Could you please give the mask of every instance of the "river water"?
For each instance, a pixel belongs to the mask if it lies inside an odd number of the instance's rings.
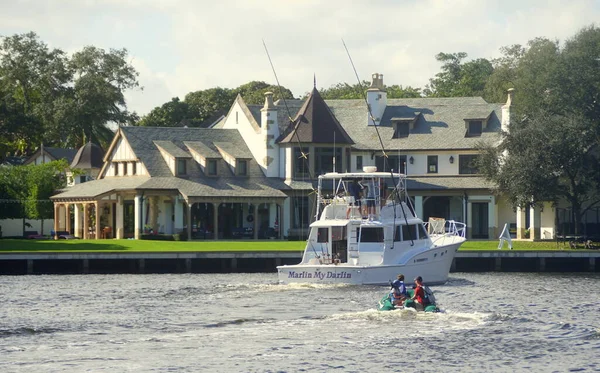
[[[375,310],[376,301],[388,291],[387,287],[369,286],[277,285],[276,274],[94,275],[68,276],[0,276],[0,372],[290,372],[477,371],[528,371],[533,372],[600,371],[600,276],[596,274],[565,275],[561,274],[454,273],[446,285],[433,287],[439,304],[446,312],[435,314],[418,314],[410,310],[379,312]]]

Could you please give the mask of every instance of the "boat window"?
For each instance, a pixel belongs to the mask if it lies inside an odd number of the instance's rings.
[[[361,236],[360,237],[360,242],[383,242],[384,238],[383,227],[371,227],[367,228],[362,228],[362,233],[360,228],[357,228],[357,237]]]
[[[409,241],[417,239],[415,227],[415,225],[402,225],[402,240],[405,241]]]
[[[418,229],[419,239],[426,239],[427,237],[427,233],[424,226],[421,224],[419,224],[417,225]]]
[[[327,243],[328,241],[329,235],[328,228],[318,228],[317,236],[317,242],[322,243]]]
[[[346,238],[346,227],[344,226],[336,226],[332,227],[332,241],[338,241],[345,240]]]

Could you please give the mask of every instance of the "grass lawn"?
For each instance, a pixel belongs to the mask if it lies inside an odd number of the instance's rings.
[[[0,253],[5,252],[122,252],[126,251],[135,252],[187,251],[304,251],[305,241],[280,241],[276,240],[254,241],[172,241],[134,240],[49,240],[1,239],[0,244]]]
[[[17,252],[122,252],[126,251],[139,252],[184,251],[201,251],[205,252],[216,251],[304,251],[305,241],[280,241],[276,240],[254,241],[194,241],[190,242],[172,241],[128,240],[37,240],[3,239],[0,242],[0,253]],[[556,242],[513,241],[513,250],[571,250],[568,245],[561,244],[557,246]],[[498,240],[490,241],[468,241],[462,245],[460,251],[472,251],[497,250]],[[502,250],[507,250],[506,245]]]

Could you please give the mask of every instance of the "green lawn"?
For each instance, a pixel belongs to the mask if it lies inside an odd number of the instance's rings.
[[[175,251],[288,251],[302,251],[305,245],[305,241],[280,241],[276,240],[256,241],[193,241],[189,242],[175,241],[130,240],[33,240],[3,239],[0,243],[0,252],[121,252],[125,251],[146,252]]]
[[[30,240],[4,239],[0,242],[0,252],[122,252],[126,251],[143,252],[178,251],[302,251],[305,246],[305,241],[280,241],[276,240],[256,241],[196,241],[190,242],[168,241],[132,240],[61,240],[57,241],[51,240]],[[569,246],[561,244],[557,247],[556,242],[513,241],[513,250],[570,250]],[[461,246],[461,251],[497,250],[498,240],[491,241],[468,241]],[[503,250],[507,250],[506,245]]]

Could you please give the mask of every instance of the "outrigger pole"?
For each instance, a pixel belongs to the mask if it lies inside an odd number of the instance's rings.
[[[383,142],[369,104],[359,76],[356,69],[348,49],[343,39],[342,38],[342,42],[345,49],[354,72],[357,79],[359,89],[362,96],[366,104],[369,117],[373,122],[373,126],[375,129],[381,146],[384,159],[384,169],[389,167],[388,156],[385,150]],[[393,171],[390,167],[390,171],[392,182],[394,185],[394,190],[396,191],[396,195],[399,201],[402,212],[404,216],[406,225],[408,225],[407,217],[405,212],[401,201],[399,195],[399,191],[393,175]],[[411,233],[408,229],[411,241],[411,246],[415,245],[414,244],[414,240]],[[394,205],[394,227],[395,225],[396,213],[395,204]],[[393,240],[392,242],[392,250],[393,248]]]

